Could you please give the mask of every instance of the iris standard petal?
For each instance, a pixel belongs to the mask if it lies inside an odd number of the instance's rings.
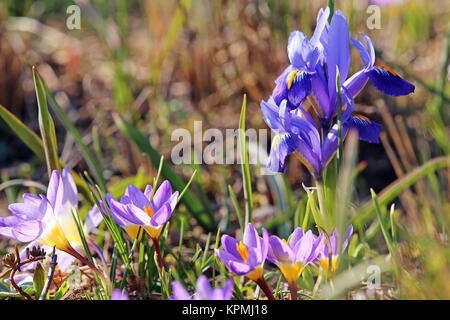
[[[340,78],[342,83],[347,77],[351,59],[349,43],[349,29],[347,21],[344,15],[341,11],[336,11],[333,16],[328,33],[328,42],[325,49],[326,53],[328,84],[328,90],[331,102],[336,95],[336,67],[339,67]]]
[[[393,96],[399,96],[406,95],[415,91],[415,86],[407,81],[398,76],[393,70],[385,66],[381,65],[377,65],[371,70],[367,73],[369,77],[371,82],[375,87],[375,88],[384,93]]]

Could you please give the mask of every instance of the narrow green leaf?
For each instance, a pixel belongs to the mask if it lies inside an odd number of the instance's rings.
[[[45,153],[43,144],[41,139],[21,121],[5,108],[4,106],[0,105],[0,116],[13,131],[25,144],[28,147],[37,155],[37,157],[43,161],[45,161]]]
[[[244,223],[245,227],[249,222],[252,222],[252,211],[253,203],[252,196],[251,179],[250,175],[249,162],[247,150],[247,146],[245,132],[246,105],[246,95],[244,95],[243,101],[240,118],[239,129],[239,149],[241,162],[241,166],[243,179],[243,185],[245,204],[245,219]]]
[[[414,184],[419,179],[426,176],[435,171],[446,167],[450,167],[450,156],[442,156],[430,160],[421,166],[416,168],[409,173],[396,180],[380,192],[377,196],[380,206],[385,206],[392,202],[400,193]],[[353,217],[352,222],[358,229],[370,219],[371,219],[376,210],[373,201],[369,201],[361,207],[356,215]]]
[[[36,94],[38,105],[38,117],[40,130],[42,138],[47,166],[49,176],[50,178],[52,170],[56,170],[60,171],[59,157],[58,157],[56,136],[54,123],[48,109],[47,101],[44,86],[39,76],[35,67],[32,68]]]

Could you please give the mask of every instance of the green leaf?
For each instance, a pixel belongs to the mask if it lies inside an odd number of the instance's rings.
[[[102,169],[99,161],[93,156],[88,147],[84,142],[82,137],[80,133],[74,125],[72,124],[65,111],[61,108],[52,94],[47,88],[40,77],[37,73],[35,77],[38,81],[38,83],[42,86],[41,91],[42,89],[44,96],[45,101],[47,96],[50,101],[50,105],[66,129],[73,137],[80,148],[81,153],[86,161],[94,176],[96,180],[104,191],[107,192],[106,182],[103,176]]]
[[[67,292],[74,278],[74,275],[76,274],[73,274],[67,278],[55,294],[53,298],[53,300],[60,300]]]
[[[450,167],[450,156],[442,156],[430,160],[421,166],[416,168],[409,173],[396,180],[384,189],[377,195],[380,207],[386,206],[394,200],[400,193],[414,184],[417,180],[434,172],[439,169]],[[372,199],[360,208],[357,214],[353,217],[352,222],[358,229],[370,219],[371,219],[376,209]]]
[[[158,168],[161,156],[150,144],[148,139],[137,129],[129,123],[121,118],[118,114],[114,114],[113,118],[118,128],[127,138],[129,140],[135,144],[141,152],[148,154],[154,168]],[[203,207],[198,199],[190,190],[186,190],[183,196],[182,201],[200,225],[207,231],[214,231],[216,228],[216,224],[208,218],[208,216],[204,214]],[[181,192],[184,188],[184,182],[165,161],[161,171],[162,176],[172,184],[173,188]]]
[[[35,293],[36,300],[38,300],[43,290],[46,279],[46,275],[40,263],[38,263],[36,268],[34,272],[33,283],[33,285]]]
[[[245,132],[245,126],[246,104],[246,95],[244,95],[243,101],[240,118],[239,129],[239,148],[241,163],[242,174],[244,182],[243,186],[245,205],[245,219],[244,223],[245,227],[249,222],[252,222],[252,209],[253,205],[252,194],[251,181],[247,148]]]
[[[41,139],[31,130],[26,126],[16,117],[4,107],[5,106],[0,105],[0,116],[17,136],[24,142],[26,146],[30,148],[42,161],[45,161],[45,153],[43,143]]]
[[[57,151],[57,143],[54,123],[48,109],[47,101],[44,86],[39,76],[35,67],[33,66],[32,70],[33,72],[33,77],[35,86],[36,96],[38,104],[38,117],[40,130],[44,148],[45,156],[49,177],[52,171],[56,170],[60,171],[60,166],[59,159]]]

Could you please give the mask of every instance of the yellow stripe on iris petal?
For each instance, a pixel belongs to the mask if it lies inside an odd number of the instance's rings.
[[[290,75],[288,79],[288,82],[287,85],[289,91],[291,87],[295,77],[299,71],[300,70],[294,70]]]

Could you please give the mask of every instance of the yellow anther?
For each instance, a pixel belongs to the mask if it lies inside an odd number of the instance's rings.
[[[152,218],[154,215],[153,211],[151,207],[152,206],[144,206],[144,210],[147,215]]]

